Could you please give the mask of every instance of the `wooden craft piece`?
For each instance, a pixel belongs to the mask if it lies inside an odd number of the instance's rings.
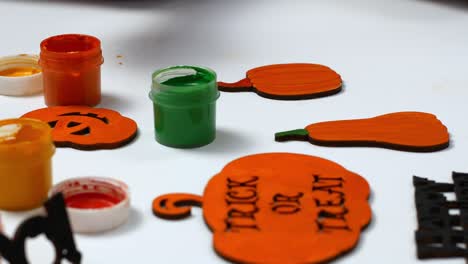
[[[453,172],[452,177],[454,183],[439,183],[423,178],[414,176],[413,181],[415,189],[415,197],[417,213],[418,227],[416,233],[417,255],[419,259],[444,258],[451,258],[455,257],[466,258],[468,255],[468,207],[466,206],[468,195],[468,174]],[[445,193],[450,193],[455,194],[456,200],[447,200]],[[459,213],[452,214],[449,209],[458,209]]]
[[[57,147],[69,147],[82,150],[111,149],[120,147],[132,141],[135,137],[137,133],[137,124],[133,120],[123,116],[119,113],[113,110],[83,106],[58,106],[54,107],[44,108],[27,113],[23,117],[38,119],[48,123],[53,129],[52,134],[54,142]]]
[[[67,260],[73,264],[80,264],[82,256],[76,246],[65,206],[63,195],[59,193],[53,196],[43,204],[47,214],[44,216],[34,216],[27,219],[21,223],[15,232],[14,236],[10,239],[4,235],[0,233],[0,261],[3,256],[9,263],[16,264],[26,264],[30,263],[27,258],[26,249],[26,243],[27,239],[36,237],[42,234],[53,244],[55,251],[55,257],[54,264],[62,263],[62,260]]]
[[[261,96],[272,99],[287,100],[294,100],[307,99],[331,95],[340,92],[342,85],[342,81],[340,75],[327,66],[317,64],[299,63],[293,63],[289,64],[277,64],[264,66],[248,70],[246,78],[234,83],[230,83],[218,82],[218,90],[226,92],[236,92],[251,91],[255,92]]]
[[[248,156],[232,161],[218,174],[213,177],[206,186],[203,196],[176,193],[160,196],[153,201],[153,212],[159,217],[169,219],[177,219],[190,216],[190,206],[202,206],[204,219],[214,234],[214,248],[219,255],[231,261],[239,263],[255,263],[302,264],[323,262],[334,258],[350,250],[356,246],[362,229],[370,222],[371,212],[368,200],[370,189],[365,179],[335,163],[318,157],[287,153],[268,153]]]
[[[428,113],[420,112],[397,112],[365,119],[331,121],[312,124],[303,129],[281,132],[275,134],[275,140],[280,142],[284,141],[295,140],[308,141],[313,144],[327,146],[360,146],[381,147],[400,150],[418,152],[428,152],[441,150],[449,146],[449,135],[447,129],[436,116]]]

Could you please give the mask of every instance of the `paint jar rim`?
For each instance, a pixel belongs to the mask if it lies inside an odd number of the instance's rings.
[[[124,223],[127,220],[130,208],[130,192],[127,184],[119,180],[106,177],[77,177],[62,181],[54,185],[49,192],[49,197],[50,197],[61,191],[64,196],[65,200],[70,196],[81,193],[105,193],[103,189],[98,190],[94,189],[85,190],[79,189],[81,185],[79,184],[88,184],[91,186],[106,185],[106,188],[111,189],[122,196],[119,202],[112,206],[99,208],[78,208],[66,206],[70,219],[73,231],[81,233],[96,233],[112,229],[117,227]]]
[[[50,37],[42,41],[40,45],[41,50],[39,63],[43,68],[59,70],[63,69],[63,67],[68,68],[73,68],[88,67],[92,66],[97,67],[103,64],[103,60],[101,46],[101,41],[97,38],[93,36],[81,34],[64,34]]]
[[[10,163],[24,163],[26,158],[30,162],[32,162],[46,158],[51,158],[55,152],[55,146],[52,137],[52,130],[48,124],[39,120],[27,118],[18,118],[16,119],[10,119],[0,120],[0,127],[7,125],[11,125],[15,124],[22,125],[30,125],[35,129],[40,130],[40,135],[36,138],[29,140],[24,140],[9,144],[4,144],[0,141],[0,161]]]
[[[32,54],[20,54],[16,55],[0,57],[0,71],[18,67],[24,67],[33,68],[39,70],[39,72],[28,75],[20,76],[0,76],[0,94],[8,96],[26,96],[35,94],[39,93],[43,90],[42,81],[42,70],[39,64],[39,56]]]
[[[149,95],[150,99],[155,103],[170,108],[181,108],[194,107],[215,102],[219,98],[220,94],[217,88],[216,73],[210,68],[199,66],[179,65],[165,68],[155,71],[152,75],[152,86]],[[169,84],[167,82],[177,78],[190,77],[193,76],[199,79],[198,83],[188,81],[184,82]]]

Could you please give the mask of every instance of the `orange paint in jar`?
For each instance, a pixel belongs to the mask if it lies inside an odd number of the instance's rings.
[[[40,46],[41,50],[39,63],[42,68],[43,74],[43,81],[45,102],[47,106],[68,105],[81,105],[94,106],[100,103],[101,97],[101,77],[100,68],[103,62],[100,40],[92,36],[76,34],[67,34],[50,37],[42,41]]]
[[[47,123],[32,119],[21,118],[17,119],[0,120],[0,209],[16,211],[32,209],[41,206],[48,196],[48,192],[52,185],[52,157],[55,151],[55,147],[52,140],[51,129]]]

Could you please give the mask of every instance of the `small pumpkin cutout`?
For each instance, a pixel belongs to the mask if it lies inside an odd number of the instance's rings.
[[[418,152],[428,152],[441,150],[449,147],[449,134],[446,127],[442,123],[435,115],[422,112],[396,112],[365,119],[331,121],[312,124],[303,129],[275,133],[275,141],[284,141],[295,140],[308,141],[313,144],[327,146],[364,146],[381,147],[400,150]]]
[[[248,156],[232,161],[218,174],[213,177],[206,186],[203,196],[177,193],[160,196],[153,201],[153,212],[161,218],[172,219],[184,218],[190,215],[190,206],[202,206],[204,219],[214,234],[214,247],[217,253],[227,259],[239,263],[265,263],[292,264],[317,263],[332,259],[350,250],[356,246],[362,229],[368,224],[371,218],[371,212],[368,200],[370,189],[365,179],[335,163],[318,157],[288,153],[269,153]]]
[[[85,150],[106,149],[111,149],[120,147],[132,141],[135,137],[137,133],[137,124],[133,120],[123,116],[119,113],[115,111],[107,109],[82,106],[58,106],[39,109],[25,114],[21,117],[38,119],[48,123],[53,128],[52,135],[54,142],[57,147],[68,147]]]
[[[294,100],[307,99],[331,95],[340,92],[342,85],[342,81],[340,75],[330,68],[324,65],[304,63],[293,63],[289,64],[277,64],[264,66],[248,70],[246,78],[234,83],[218,82],[218,90],[226,92],[232,92],[253,91],[263,97],[282,100]]]

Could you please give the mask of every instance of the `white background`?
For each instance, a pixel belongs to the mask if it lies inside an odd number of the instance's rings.
[[[266,152],[293,152],[314,155],[330,159],[365,177],[373,190],[371,200],[374,221],[362,235],[358,247],[351,253],[339,259],[334,263],[424,263],[416,259],[414,236],[416,224],[412,175],[424,176],[438,181],[451,182],[451,171],[468,172],[468,127],[466,119],[468,94],[468,5],[462,1],[397,0],[251,1],[232,0],[100,1],[11,1],[0,1],[0,55],[24,53],[39,53],[39,42],[49,36],[66,33],[82,33],[94,35],[101,39],[105,58],[102,77],[103,99],[100,106],[117,110],[138,122],[140,135],[134,143],[120,149],[86,152],[70,149],[59,149],[54,157],[54,183],[75,176],[115,177],[128,183],[132,192],[132,213],[128,223],[116,230],[100,235],[76,235],[76,242],[84,257],[84,263],[226,263],[212,251],[210,232],[203,221],[200,209],[195,208],[190,219],[174,222],[154,218],[150,208],[153,198],[159,195],[174,192],[202,193],[206,182],[229,161],[250,154]],[[220,81],[238,81],[250,67],[284,62],[310,62],[328,65],[341,74],[345,82],[344,91],[334,96],[304,101],[276,101],[262,98],[252,93],[222,94],[218,102],[218,131],[216,142],[198,149],[184,150],[167,148],[154,142],[152,105],[147,96],[151,81],[150,74],[158,68],[180,64],[204,65],[216,70]],[[333,148],[314,146],[304,142],[277,143],[273,140],[274,132],[304,127],[310,123],[329,120],[358,118],[405,110],[425,111],[436,114],[450,130],[452,147],[440,152],[421,154],[373,148]],[[18,117],[27,112],[44,106],[43,97],[16,98],[0,96],[0,119]],[[53,251],[50,245],[39,238],[28,243],[32,263],[51,263]],[[28,213],[5,213],[1,214],[9,236]],[[431,263],[463,263],[463,259],[426,262]]]

